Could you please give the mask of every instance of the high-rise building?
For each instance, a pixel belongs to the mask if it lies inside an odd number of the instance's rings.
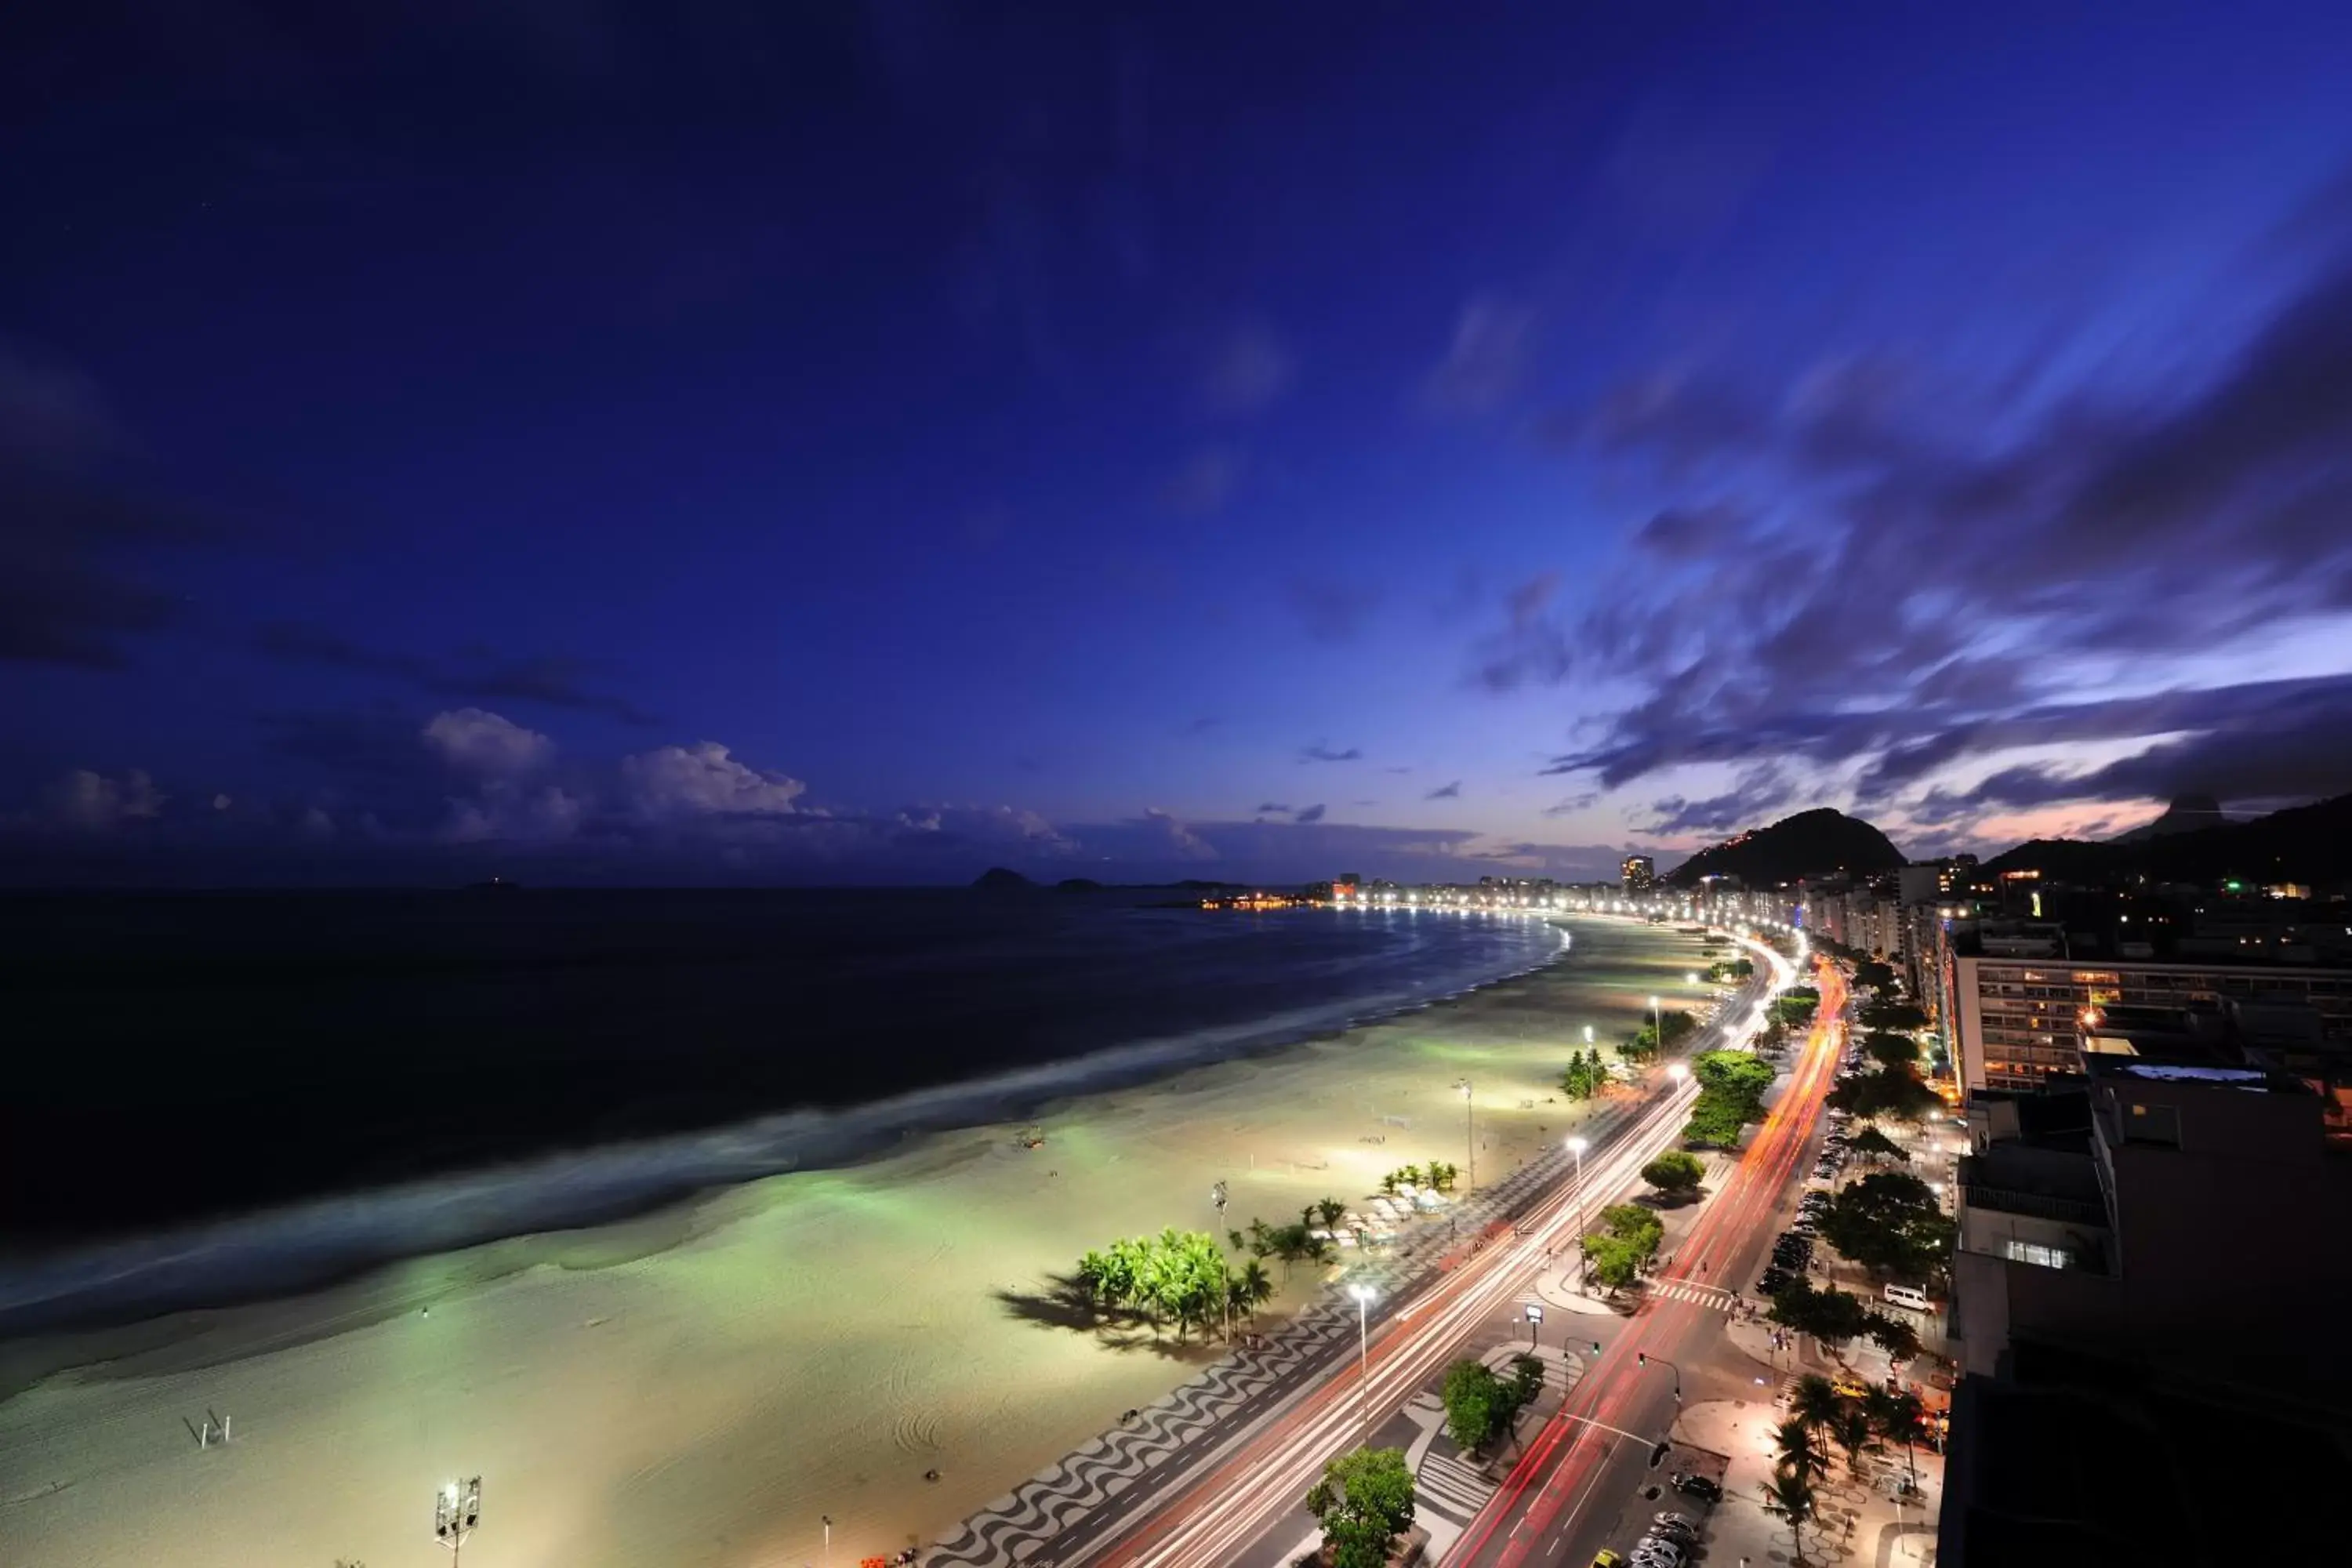
[[[2299,1075],[2281,1073],[2231,1051],[2147,1045],[2141,1056],[2093,1056],[2087,1073],[2030,1094],[1981,1089],[1969,1100],[1969,1154],[1958,1163],[1958,1241],[1949,1324],[1965,1373],[1955,1392],[1937,1560],[1953,1568],[2063,1562],[2225,1562],[2240,1553],[2242,1510],[2201,1500],[2248,1496],[2285,1457],[2333,1446],[2352,1372],[2323,1349],[2340,1337],[2340,1304],[2352,1289],[2352,1252],[2326,1242],[2352,1220],[2352,1140],[2332,1127],[2328,1097]],[[2303,1531],[2302,1555],[2341,1555],[2324,1527]]]
[[[1636,855],[1624,858],[1621,869],[1621,886],[1628,893],[1646,891],[1655,885],[1654,861],[1652,857]]]
[[[2128,1024],[2135,1020],[2171,1028],[2201,1016],[2216,1029],[2251,1009],[2275,1017],[2284,1009],[2300,1014],[2302,1030],[2352,1053],[2352,970],[2289,963],[2071,957],[2066,933],[2056,924],[2014,923],[1955,934],[1951,962],[1952,1006],[1948,1025],[1958,1079],[1964,1089],[2033,1089],[2052,1074],[2080,1072],[2092,1053],[2129,1054]]]

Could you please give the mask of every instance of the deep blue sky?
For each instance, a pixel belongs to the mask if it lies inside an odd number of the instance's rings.
[[[377,21],[170,6],[1,36],[0,815],[19,875],[188,880],[424,877],[494,865],[528,879],[956,879],[995,859],[1058,874],[1592,873],[1628,845],[1674,851],[1813,803],[1860,808],[1912,849],[2126,826],[2191,788],[2249,809],[2352,787],[2352,23],[2341,7],[612,6],[555,3],[399,6]]]

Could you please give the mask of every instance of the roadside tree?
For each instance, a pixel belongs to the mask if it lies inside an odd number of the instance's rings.
[[[1397,1538],[1411,1527],[1414,1515],[1413,1480],[1402,1449],[1360,1447],[1327,1463],[1322,1477],[1306,1497],[1306,1506],[1318,1519],[1334,1568],[1384,1568]]]
[[[1645,1165],[1641,1172],[1642,1179],[1664,1195],[1688,1197],[1699,1190],[1704,1175],[1704,1164],[1693,1155],[1679,1150],[1668,1150]]]

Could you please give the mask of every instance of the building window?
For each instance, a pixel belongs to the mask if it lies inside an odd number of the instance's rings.
[[[2058,1269],[2071,1267],[2071,1260],[2064,1249],[2009,1238],[2004,1245],[2004,1255],[2008,1259],[2039,1267]]]

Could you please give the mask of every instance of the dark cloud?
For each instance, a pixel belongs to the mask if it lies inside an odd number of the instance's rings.
[[[1361,749],[1352,747],[1339,751],[1331,748],[1325,742],[1319,742],[1302,748],[1298,761],[1302,763],[1348,763],[1362,760]]]
[[[1749,826],[1760,825],[1760,820],[1790,802],[1797,793],[1796,785],[1777,766],[1767,763],[1741,773],[1728,793],[1695,801],[1676,795],[1654,801],[1651,807],[1657,820],[1636,830],[1654,837],[1699,833],[1718,837]]]
[[[1550,818],[1571,815],[1591,808],[1601,799],[1599,791],[1587,791],[1568,796],[1549,806],[1543,808],[1541,815]]]
[[[1217,338],[1202,365],[1201,402],[1203,411],[1213,417],[1232,418],[1257,413],[1279,398],[1291,384],[1296,372],[1296,358],[1272,329],[1262,322],[1244,322]]]
[[[1451,415],[1483,414],[1500,407],[1517,393],[1526,378],[1534,352],[1538,321],[1533,310],[1493,296],[1481,296],[1466,302],[1458,314],[1444,355],[1430,375],[1424,390],[1425,402],[1433,412]]]
[[[121,475],[131,465],[128,440],[110,421],[92,385],[68,368],[37,362],[0,344],[0,659],[116,670],[128,666],[128,640],[167,628],[184,617],[185,597],[164,584],[180,556],[234,542],[237,531],[218,518]]]
[[[1321,822],[1326,815],[1326,806],[1320,803],[1299,809],[1294,816],[1293,820],[1297,825],[1307,826]]]
[[[1164,479],[1159,489],[1160,503],[1169,510],[1186,516],[1209,516],[1223,510],[1238,484],[1246,461],[1242,452],[1229,446],[1212,446],[1194,453]]]
[[[2022,363],[1959,382],[1889,353],[1841,356],[1768,390],[1686,365],[1623,384],[1582,415],[1552,422],[1619,473],[1692,496],[1653,514],[1632,542],[1641,559],[1574,616],[1507,604],[1502,628],[1473,646],[1473,674],[1497,690],[1537,680],[1634,690],[1548,768],[1613,787],[1682,764],[1779,759],[1831,775],[1858,767],[1858,798],[1895,802],[1943,768],[2013,745],[2147,738],[2152,751],[2092,773],[2042,769],[1979,787],[2054,801],[2210,787],[2230,798],[2284,798],[2352,787],[2341,752],[2305,742],[2270,711],[2274,688],[2179,689],[2114,701],[2053,705],[2047,694],[2134,659],[2220,647],[2267,626],[2352,614],[2352,259],[2340,253],[2273,308],[2218,372],[2133,407],[2085,395],[2041,399],[2029,421],[2001,397],[2041,373]],[[1702,826],[1742,808],[1738,798],[1659,801],[1657,831]]]
[[[616,695],[593,689],[587,682],[593,671],[587,662],[554,655],[508,660],[480,647],[470,648],[446,661],[365,647],[332,631],[306,623],[282,622],[265,626],[256,634],[255,647],[271,658],[379,675],[408,682],[430,695],[481,700],[529,701],[551,707],[601,714],[635,726],[657,723],[657,718]]]
[[[1462,781],[1456,780],[1426,793],[1423,798],[1427,801],[1444,800],[1459,798],[1462,789]]]
[[[1258,815],[1275,815],[1288,816],[1294,810],[1290,805],[1277,803],[1264,803],[1255,808]]]
[[[1337,644],[1351,641],[1360,634],[1378,604],[1377,589],[1330,580],[1293,579],[1285,588],[1286,601],[1309,634],[1319,642]]]

